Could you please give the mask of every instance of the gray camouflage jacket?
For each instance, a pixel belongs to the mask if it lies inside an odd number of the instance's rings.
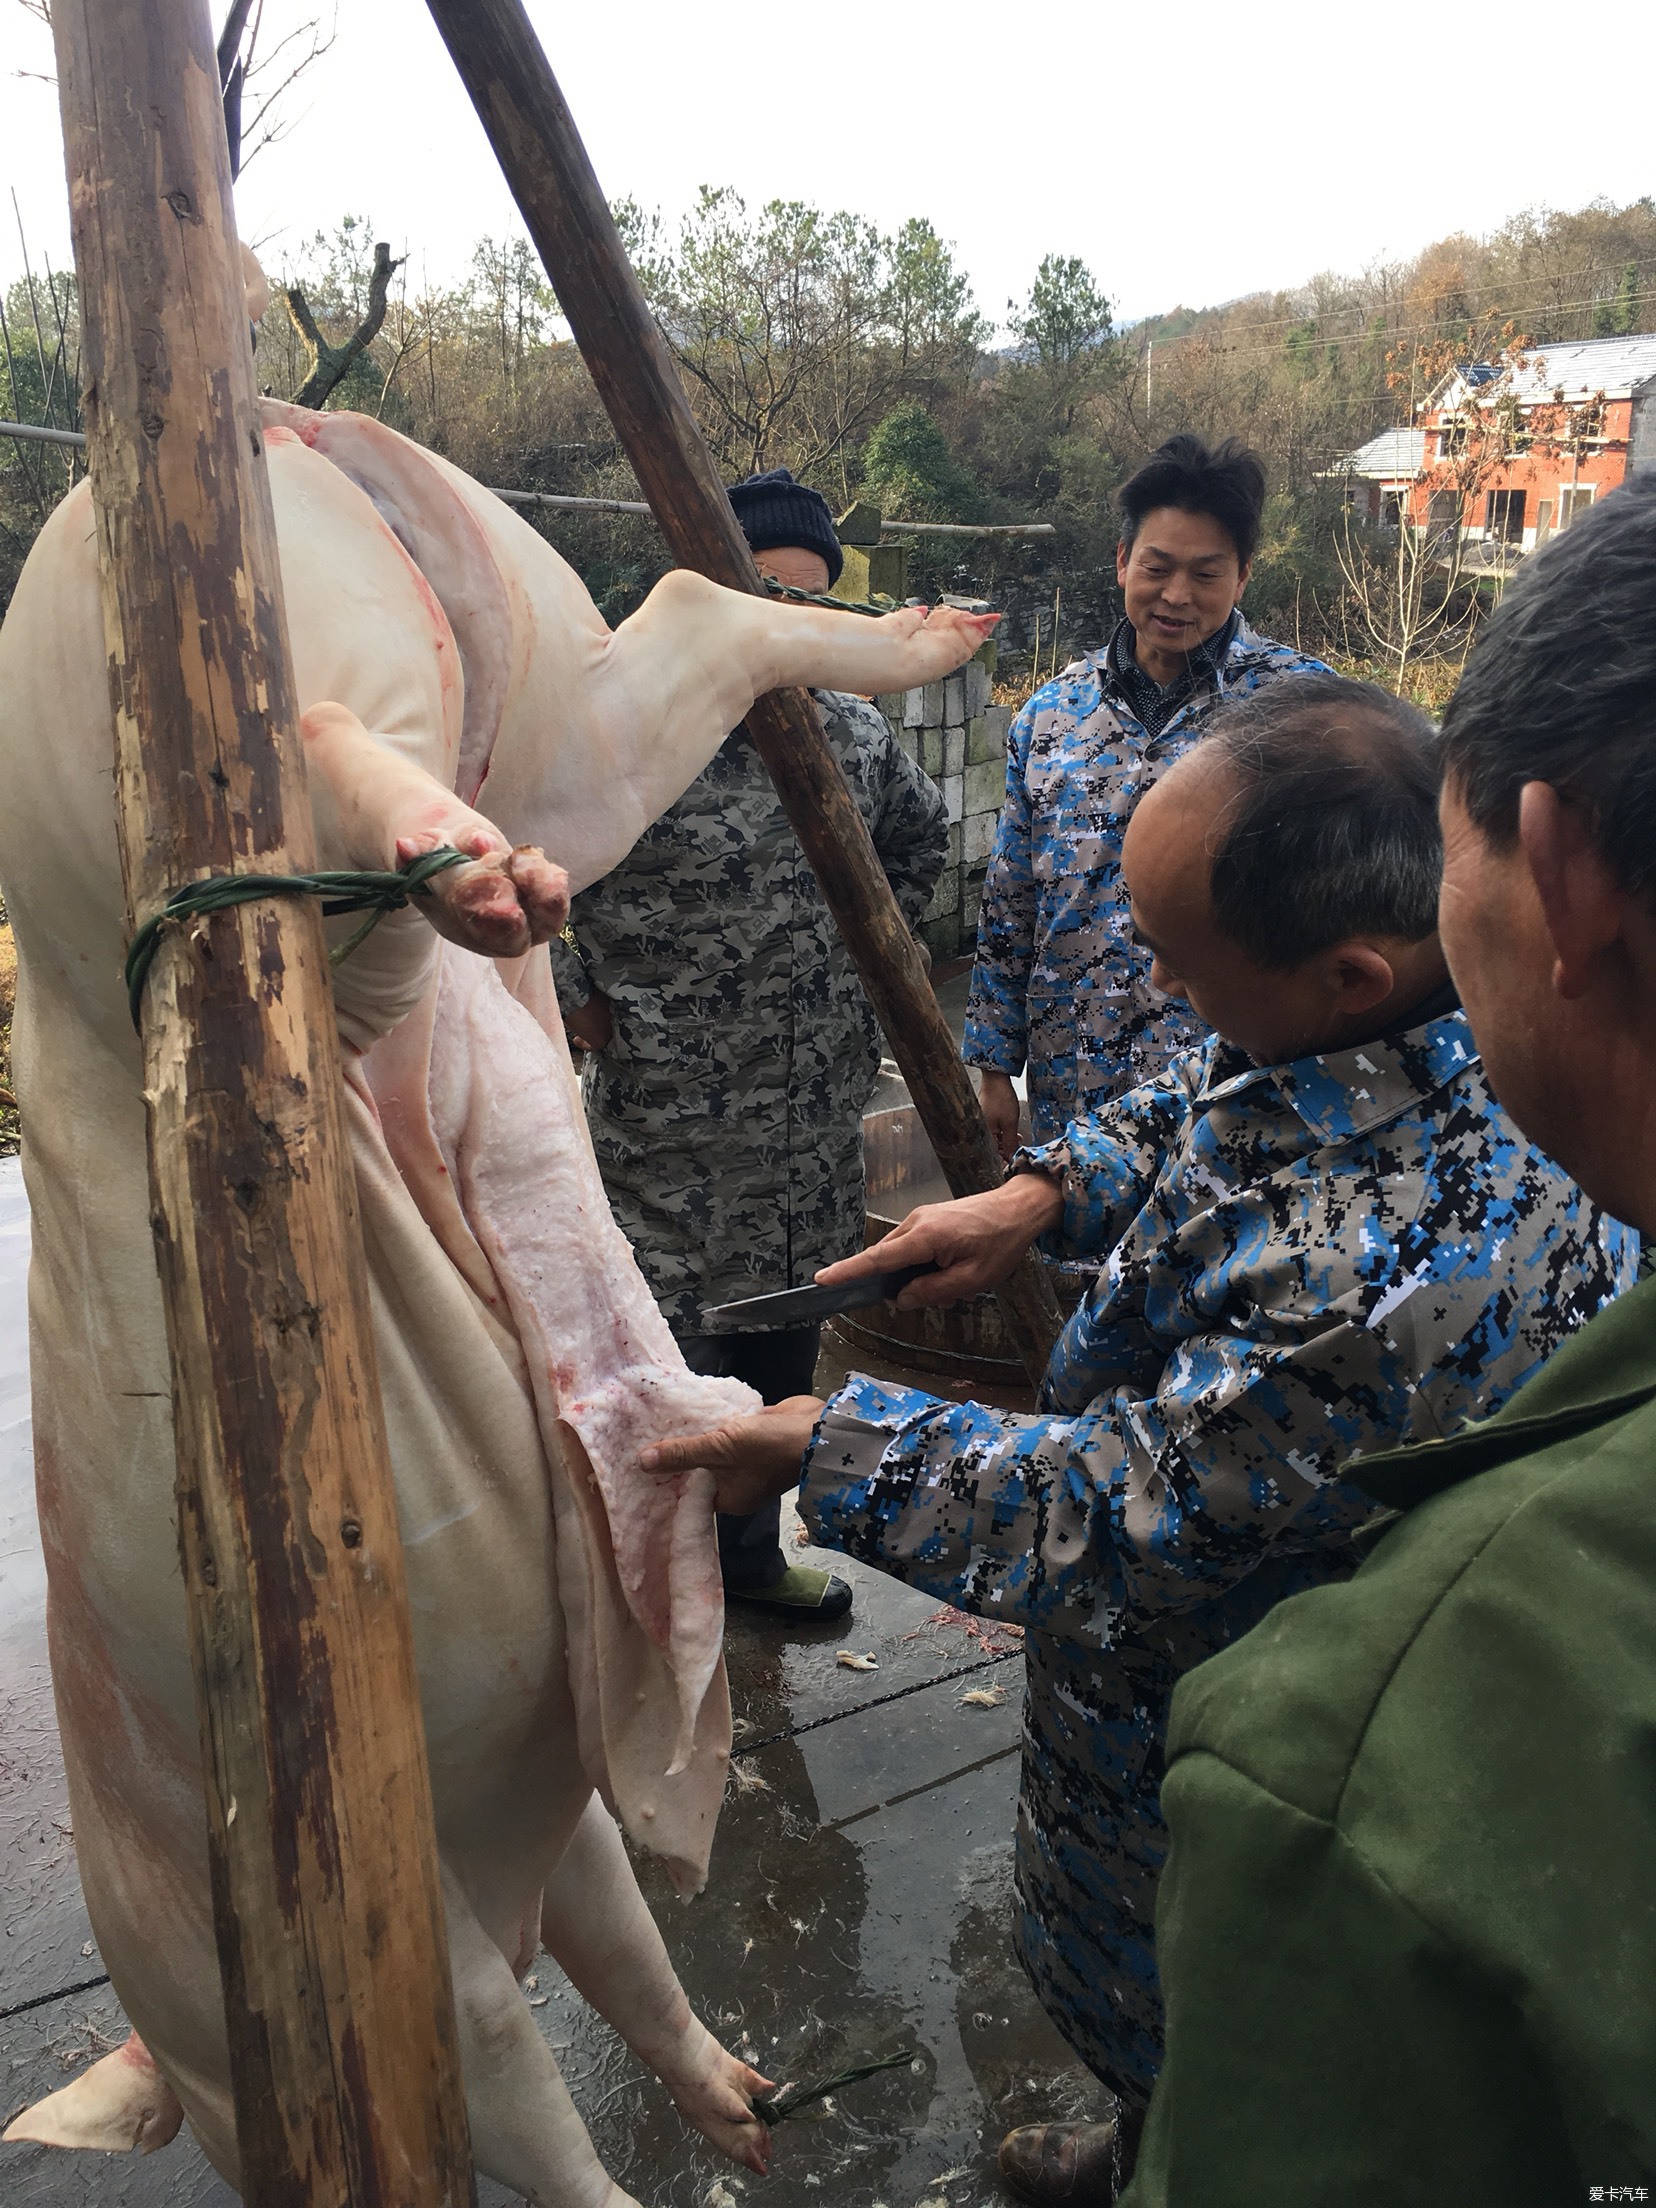
[[[619,867],[573,900],[570,943],[551,945],[559,999],[567,1013],[598,988],[613,1005],[614,1041],[588,1065],[583,1088],[594,1147],[612,1207],[669,1322],[679,1332],[710,1331],[706,1306],[808,1283],[816,1269],[860,1247],[864,1236],[860,1120],[879,1069],[879,1029],[813,874],[749,737],[739,728],[680,800],[649,829]],[[870,702],[825,691],[816,695],[826,727],[906,920],[917,923],[947,855],[944,801]]]

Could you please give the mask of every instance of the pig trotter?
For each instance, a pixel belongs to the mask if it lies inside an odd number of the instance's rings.
[[[469,831],[456,838],[456,847],[473,853],[472,860],[439,873],[415,893],[415,902],[439,933],[464,947],[491,957],[513,957],[550,940],[566,923],[569,904],[567,875],[533,846],[506,847],[496,831]],[[399,837],[396,849],[399,866],[437,846],[436,836]]]
[[[468,863],[446,869],[417,893],[417,902],[436,931],[462,947],[495,958],[519,956],[558,933],[567,919],[569,887],[565,872],[529,844],[514,848],[502,831],[419,765],[370,733],[356,714],[334,701],[323,701],[305,711],[300,726],[313,782],[313,805],[320,798],[330,809],[354,866],[372,869],[401,865],[446,843],[468,854]]]

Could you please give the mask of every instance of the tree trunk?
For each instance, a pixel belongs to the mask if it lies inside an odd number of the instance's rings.
[[[207,1784],[206,1822],[245,2197],[258,2208],[454,2208],[473,2197],[425,1752],[321,921],[314,901],[276,896],[166,931],[146,990],[143,1047],[154,1232],[172,1356],[180,1535]],[[58,0],[53,11],[87,363],[87,414],[106,641],[118,733],[117,810],[129,918],[147,917],[177,885],[214,873],[305,871],[315,859],[229,190],[218,72],[203,0]]]

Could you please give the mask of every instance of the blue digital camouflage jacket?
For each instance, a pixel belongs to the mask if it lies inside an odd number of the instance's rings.
[[[1021,1949],[1044,2004],[1086,2062],[1117,2089],[1143,2100],[1159,2059],[1160,2016],[1151,1934],[1154,1881],[1166,1843],[1157,1800],[1168,1703],[1178,1678],[1293,1592],[1354,1570],[1351,1533],[1374,1509],[1339,1470],[1356,1453],[1441,1435],[1496,1407],[1634,1276],[1637,1243],[1525,1141],[1489,1095],[1464,1016],[1458,1009],[1388,1039],[1270,1069],[1215,1039],[1019,1162],[1063,1177],[1065,1245],[1103,1266],[1054,1353],[1037,1413],[1021,1417],[856,1376],[825,1408],[805,1463],[801,1503],[813,1536],[968,1610],[1030,1628],[1017,1865]]]
[[[1241,620],[1215,680],[1202,685],[1153,739],[1132,712],[1108,661],[1107,647],[1078,660],[1033,695],[1009,731],[1005,797],[983,891],[964,1039],[966,1062],[1015,1075],[1027,1065],[1031,1123],[1037,1140],[1051,1139],[1071,1120],[1157,1074],[1174,1053],[1201,1042],[1208,1030],[1188,1008],[1151,988],[1149,954],[1134,942],[1120,876],[1121,846],[1132,810],[1144,793],[1197,739],[1216,705],[1284,674],[1326,671],[1320,662],[1259,636]]]

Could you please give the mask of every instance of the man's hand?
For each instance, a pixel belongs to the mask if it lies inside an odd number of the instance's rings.
[[[614,1028],[612,1008],[608,997],[595,989],[586,1002],[576,1010],[564,1014],[564,1024],[569,1037],[582,1048],[592,1052],[600,1052],[607,1048],[613,1037]]]
[[[1020,1172],[995,1191],[914,1209],[894,1231],[857,1255],[822,1270],[814,1277],[827,1286],[930,1261],[941,1269],[907,1285],[895,1301],[899,1310],[962,1302],[1007,1278],[1036,1237],[1058,1225],[1064,1212],[1061,1184],[1042,1174]]]
[[[993,1069],[980,1069],[980,1103],[985,1121],[1002,1161],[1009,1163],[1019,1145],[1019,1101],[1010,1076]]]
[[[746,1516],[798,1485],[802,1462],[823,1405],[819,1399],[797,1395],[750,1417],[735,1419],[710,1432],[692,1436],[667,1438],[642,1450],[639,1463],[646,1472],[668,1474],[704,1468],[716,1475],[716,1510],[724,1515]]]

